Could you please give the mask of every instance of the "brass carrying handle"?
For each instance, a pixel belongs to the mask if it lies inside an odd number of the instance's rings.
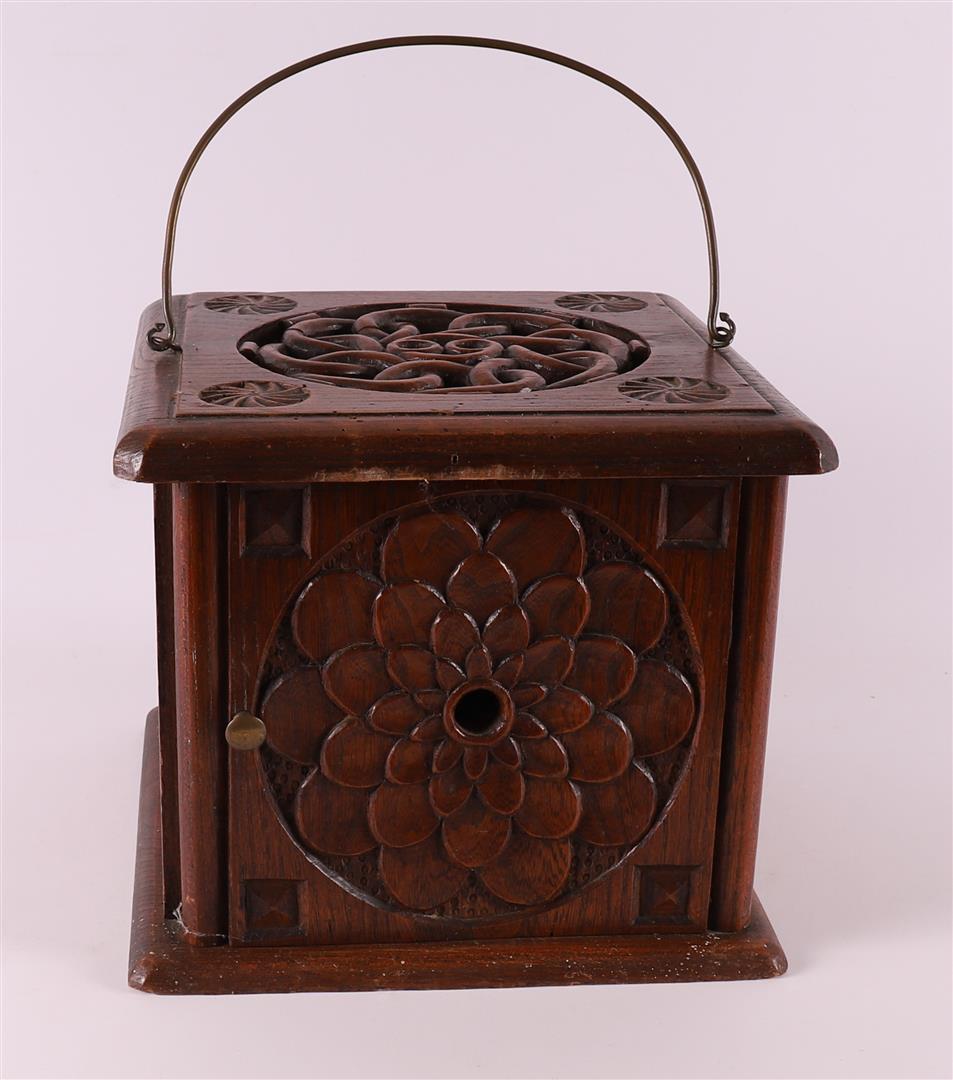
[[[177,223],[184,191],[196,165],[213,138],[230,119],[248,103],[270,88],[303,71],[347,56],[393,48],[440,45],[472,47],[504,51],[530,56],[576,71],[613,89],[641,109],[661,128],[677,151],[691,175],[701,206],[706,234],[709,268],[709,302],[707,325],[710,344],[716,349],[726,347],[734,339],[736,326],[728,314],[719,311],[719,263],[715,228],[710,201],[701,173],[685,144],[674,128],[658,110],[633,90],[615,78],[588,65],[560,54],[520,43],[487,38],[450,35],[425,35],[376,39],[328,50],[282,69],[253,86],[228,106],[205,131],[192,151],[178,178],[170,204],[165,235],[162,271],[162,300],[165,323],[156,323],[148,333],[149,344],[156,352],[180,348],[172,312],[172,270]]]

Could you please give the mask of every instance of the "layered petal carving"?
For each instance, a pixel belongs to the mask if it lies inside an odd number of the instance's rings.
[[[631,762],[633,750],[632,739],[628,729],[619,718],[609,713],[600,712],[589,723],[575,731],[564,733],[561,738],[570,759],[570,775],[573,779],[594,783],[603,783],[621,774]]]
[[[431,773],[432,750],[427,744],[409,739],[404,739],[394,744],[387,757],[385,768],[385,776],[391,782],[407,784],[422,783],[428,780]]]
[[[532,715],[543,724],[548,731],[557,734],[575,731],[589,722],[594,712],[594,705],[585,695],[578,691],[565,686],[557,686],[540,701],[532,706]]]
[[[523,682],[550,687],[559,686],[568,674],[574,658],[574,645],[569,639],[558,637],[540,639],[529,647],[524,654],[524,662],[521,676]]]
[[[386,663],[387,670],[396,684],[411,693],[432,690],[437,686],[436,658],[430,650],[419,646],[407,645],[393,650],[387,654]]]
[[[523,750],[523,771],[528,776],[550,779],[565,778],[569,772],[569,757],[563,744],[557,739],[550,737],[539,739],[530,738]]]
[[[393,740],[367,727],[360,719],[351,717],[342,721],[327,737],[321,751],[321,769],[325,776],[340,785],[361,788],[374,788],[384,780],[385,764],[393,746]]]
[[[379,862],[381,876],[390,893],[398,903],[408,908],[424,911],[438,906],[453,897],[467,881],[467,870],[453,863],[446,854],[444,846],[436,834],[414,845],[399,848],[381,847]]]
[[[656,660],[641,660],[635,681],[628,695],[613,707],[632,735],[635,756],[642,758],[653,756],[669,750],[684,739],[692,725],[695,709],[694,695],[690,685],[683,675],[669,665]]]
[[[579,579],[565,575],[555,575],[536,582],[524,594],[522,602],[531,623],[534,636],[539,637],[555,635],[574,639],[586,625],[590,612],[590,595],[585,583]]]
[[[480,643],[480,632],[472,616],[463,611],[455,610],[446,610],[438,614],[432,625],[431,632],[431,646],[436,656],[452,661],[462,667],[470,651]]]
[[[459,865],[472,869],[485,865],[502,853],[509,839],[511,830],[510,818],[500,815],[489,809],[479,800],[471,796],[465,804],[444,820],[442,836],[447,853]]]
[[[488,619],[483,635],[484,644],[495,662],[527,649],[530,639],[530,624],[525,611],[517,605],[509,604],[494,612]]]
[[[483,626],[494,612],[513,603],[516,598],[516,587],[512,572],[500,559],[488,552],[480,552],[465,559],[454,570],[447,585],[447,597],[456,607],[469,613],[479,626]]]
[[[448,816],[461,807],[469,797],[473,787],[473,782],[465,773],[462,764],[458,764],[432,777],[429,786],[429,793],[432,806],[439,816]]]
[[[428,645],[431,631],[435,619],[445,608],[444,600],[435,589],[416,582],[406,582],[388,586],[376,596],[373,609],[373,627],[375,639],[383,648],[388,649],[403,645],[416,644],[422,646]]]
[[[509,513],[502,517],[488,537],[486,548],[506,564],[523,590],[542,578],[558,574],[576,577],[581,574],[585,561],[585,544],[580,525],[574,514],[564,509],[551,509],[523,508]]]
[[[426,717],[427,713],[417,702],[412,694],[402,691],[398,691],[386,694],[375,702],[368,711],[368,721],[373,728],[386,734],[398,736],[410,734]]]
[[[324,668],[324,686],[328,696],[340,706],[347,714],[362,715],[380,699],[394,689],[392,678],[388,670],[385,653],[375,645],[357,644],[341,650],[332,657]]]
[[[386,847],[405,847],[419,842],[436,830],[439,822],[431,807],[426,784],[394,784],[387,782],[378,787],[370,799],[368,817],[371,830],[378,841]]]
[[[649,650],[659,639],[668,619],[668,603],[664,589],[655,577],[643,569],[628,563],[610,562],[597,565],[586,575],[585,584],[591,600],[591,610],[587,629],[589,633],[614,636],[628,643],[637,654]]]
[[[373,640],[371,610],[380,586],[374,579],[359,573],[330,573],[315,579],[306,586],[295,605],[292,617],[292,625],[298,645],[313,661],[322,661],[338,650],[353,644]],[[335,611],[334,620],[327,619],[327,611]]]
[[[656,806],[655,785],[647,769],[635,762],[611,783],[581,785],[583,810],[578,829],[580,835],[593,844],[607,846],[634,843],[642,837],[651,823]]]
[[[494,895],[513,904],[524,905],[543,902],[552,898],[561,890],[568,876],[572,857],[572,849],[568,840],[543,839],[532,836],[517,827],[511,837],[505,854],[483,869],[481,879]]]
[[[365,791],[341,786],[329,781],[315,769],[308,777],[299,790],[295,799],[294,816],[299,834],[307,845],[316,851],[337,855],[357,855],[374,849],[377,842],[370,830],[367,817],[368,797]]]
[[[582,804],[578,789],[569,781],[556,779],[538,779],[529,777],[526,782],[526,790],[523,803],[515,818],[520,827],[531,836],[553,839],[567,837],[574,832],[579,822],[582,810]]]
[[[502,815],[510,815],[516,812],[521,806],[525,790],[525,782],[521,772],[507,767],[496,761],[490,761],[478,785],[478,791],[481,798],[487,806]]]
[[[451,496],[388,517],[349,544],[347,560],[333,550],[290,602],[266,669],[272,674],[259,704],[268,730],[268,751],[304,777],[287,812],[302,845],[359,889],[373,875],[377,898],[412,912],[459,911],[477,897],[481,916],[549,902],[568,894],[573,856],[609,849],[616,863],[658,822],[688,756],[668,753],[689,744],[696,726],[699,690],[691,633],[678,599],[656,569],[620,533],[607,560],[593,553],[609,526],[551,498],[503,493],[498,496]],[[433,351],[397,310],[372,312],[350,335],[351,363],[370,363],[367,337],[401,358],[394,380],[429,378],[434,370],[417,367]],[[555,347],[520,360],[567,380],[571,354]],[[489,322],[476,318],[467,325],[485,353],[474,370],[503,356],[487,346]],[[476,355],[460,338],[439,340],[445,356]],[[445,318],[440,308],[414,311],[430,328]],[[688,643],[677,657],[663,650],[675,639]],[[562,340],[552,327],[540,327],[552,341]],[[327,354],[312,344],[314,363]],[[508,324],[513,338],[528,330]],[[614,347],[590,338],[592,349]]]
[[[261,716],[266,726],[268,744],[279,753],[298,763],[311,764],[317,762],[323,740],[330,730],[343,719],[341,711],[325,692],[320,667],[297,668],[275,680],[264,697],[261,709]]]
[[[426,513],[398,520],[383,545],[381,551],[381,572],[385,582],[420,581],[440,588],[445,586],[451,573],[462,560],[480,549],[480,536],[472,523],[460,514],[450,513],[439,514]]]
[[[634,654],[628,646],[617,638],[601,636],[584,638],[577,642],[573,668],[566,679],[567,685],[581,692],[599,708],[604,708],[616,701],[628,691],[635,677],[636,663]]]

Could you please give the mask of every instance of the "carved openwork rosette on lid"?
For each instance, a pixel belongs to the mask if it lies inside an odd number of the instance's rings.
[[[269,771],[301,844],[343,877],[391,905],[463,916],[490,915],[559,898],[625,857],[660,817],[678,771],[673,751],[688,741],[696,712],[695,693],[685,671],[660,656],[662,635],[681,625],[683,669],[695,665],[688,635],[670,592],[621,537],[612,536],[621,559],[594,559],[578,512],[542,501],[497,513],[484,496],[462,496],[381,523],[373,531],[380,541],[358,536],[324,562],[299,592],[277,640],[261,713],[268,731]],[[605,546],[608,526],[582,514],[593,535]]]
[[[627,371],[649,356],[649,347],[638,334],[588,318],[516,309],[474,310],[473,305],[451,305],[433,302],[390,307],[373,305],[333,308],[285,318],[248,333],[239,346],[244,355],[273,371],[316,382],[376,391],[441,393],[474,392],[510,393],[573,387]],[[615,309],[619,309],[622,298],[614,298]]]

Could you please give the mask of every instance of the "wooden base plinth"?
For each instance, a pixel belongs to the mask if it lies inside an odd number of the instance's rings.
[[[138,843],[129,968],[129,986],[153,993],[192,994],[409,989],[493,988],[522,986],[730,980],[768,978],[785,972],[786,958],[757,897],[748,929],[734,934],[699,933],[531,939],[485,942],[463,942],[315,947],[242,947],[189,945],[183,940],[179,924],[165,918],[162,890],[163,878],[159,776],[158,712],[154,709],[147,718],[140,800]]]

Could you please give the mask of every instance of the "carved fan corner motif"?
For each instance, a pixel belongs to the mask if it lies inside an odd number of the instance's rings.
[[[636,401],[650,403],[679,404],[703,404],[721,401],[727,398],[731,392],[726,386],[701,379],[684,376],[646,376],[625,382],[619,385],[619,392]]]
[[[256,314],[261,315],[289,311],[297,306],[297,302],[290,298],[273,294],[228,294],[206,300],[204,306],[214,312],[244,315]]]
[[[278,408],[301,403],[308,398],[309,392],[305,387],[276,380],[244,380],[236,382],[212,385],[202,390],[199,395],[201,401],[209,405],[233,408]]]
[[[624,312],[644,309],[647,305],[645,301],[638,298],[623,294],[616,294],[588,292],[568,294],[559,297],[554,301],[557,306],[573,310],[597,312]]]

